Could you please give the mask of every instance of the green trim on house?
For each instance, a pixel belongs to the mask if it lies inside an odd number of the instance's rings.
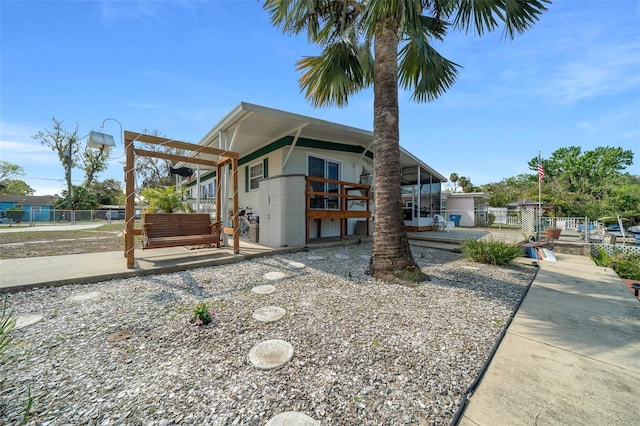
[[[249,165],[245,166],[245,193],[249,192]]]
[[[353,153],[361,155],[365,148],[359,145],[350,145],[339,143],[303,138],[299,138],[295,147],[301,147]],[[266,146],[255,151],[239,160],[239,165],[245,164],[286,146],[293,144],[294,136],[286,136]],[[371,151],[367,151],[366,156],[371,159],[373,158],[373,154]]]
[[[317,149],[352,153],[357,154],[361,154],[366,149],[360,145],[350,145],[313,139],[303,138],[299,138],[297,142],[296,147],[312,148]],[[265,146],[239,159],[238,166],[244,165],[279,149],[293,144],[294,136],[286,136]],[[245,192],[249,192],[249,175],[248,164],[245,168]],[[263,158],[263,170],[264,178],[268,178],[268,158]],[[200,181],[216,177],[216,171],[211,172],[202,176]],[[370,150],[364,155],[373,160],[373,154]],[[190,187],[196,184],[195,180],[185,186]]]

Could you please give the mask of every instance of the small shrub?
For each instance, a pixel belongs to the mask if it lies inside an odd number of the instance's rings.
[[[6,217],[10,219],[12,222],[16,223],[20,223],[22,220],[24,216],[25,211],[21,208],[9,208],[5,210]]]
[[[215,311],[213,308],[209,308],[206,303],[202,302],[195,306],[193,310],[192,316],[190,320],[191,323],[198,326],[203,325],[210,324],[215,316]]]
[[[615,270],[615,271],[619,277],[625,279],[640,280],[640,254],[627,252],[616,248],[614,248],[613,253],[609,254],[603,247],[597,247],[597,254],[590,257],[598,266],[609,267]]]
[[[611,257],[608,253],[603,247],[599,246],[596,247],[597,252],[598,253],[592,256],[591,255],[592,260],[596,263],[597,266],[608,267],[612,266],[611,265]]]
[[[487,217],[488,219],[488,226],[491,227],[495,222],[496,218],[495,214],[491,213],[488,213]]]
[[[501,241],[471,240],[467,240],[462,244],[461,249],[464,254],[473,261],[480,263],[499,265],[504,265],[508,264],[515,259],[523,255],[523,248],[516,244],[512,244]]]
[[[640,254],[618,251],[614,253],[611,259],[612,266],[615,271],[620,278],[635,280],[640,280]]]

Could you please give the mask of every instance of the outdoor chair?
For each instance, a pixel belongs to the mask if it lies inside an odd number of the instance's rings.
[[[452,230],[455,226],[453,221],[446,221],[444,217],[442,215],[436,214],[434,216],[434,224],[437,228],[438,231],[446,231],[448,232]]]

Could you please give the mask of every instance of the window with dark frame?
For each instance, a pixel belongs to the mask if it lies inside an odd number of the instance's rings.
[[[259,189],[259,182],[264,176],[263,167],[263,163],[261,162],[249,167],[249,190],[254,190]]]
[[[309,176],[335,180],[339,180],[340,174],[340,168],[339,163],[312,156],[308,156],[308,172]],[[339,198],[323,196],[318,195],[311,198],[311,208],[320,209],[339,209],[340,205]],[[311,182],[312,189],[317,192],[334,193],[338,193],[339,189],[339,185],[335,183],[315,182]]]

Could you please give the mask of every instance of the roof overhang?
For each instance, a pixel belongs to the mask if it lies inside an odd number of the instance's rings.
[[[361,146],[363,151],[369,149],[374,138],[373,132],[324,120],[245,102],[241,102],[226,115],[203,137],[199,143],[201,145],[230,150],[238,153],[243,157],[280,139],[289,136],[344,144],[348,145]],[[400,146],[400,165],[403,170],[418,166],[425,172],[431,174],[436,182],[444,182],[448,180],[405,149]]]
[[[491,198],[491,194],[479,192],[466,193],[462,192],[463,193],[443,193],[444,198],[474,198],[487,199]]]

